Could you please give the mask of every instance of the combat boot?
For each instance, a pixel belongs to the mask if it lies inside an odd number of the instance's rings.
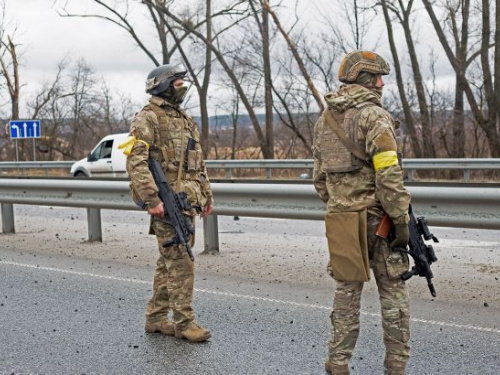
[[[405,375],[405,367],[389,367],[385,369],[385,375]]]
[[[175,327],[175,338],[182,338],[187,340],[191,342],[202,342],[207,340],[211,337],[211,333],[207,330],[199,325],[195,322],[191,322],[186,326],[181,328]]]
[[[342,365],[334,364],[334,363],[327,360],[325,363],[325,370],[328,374],[335,375],[349,375],[349,369],[348,365]]]
[[[145,331],[148,333],[154,333],[156,332],[161,333],[168,336],[173,336],[175,335],[175,331],[174,324],[171,322],[167,320],[163,320],[156,322],[152,323],[146,321],[145,327]]]

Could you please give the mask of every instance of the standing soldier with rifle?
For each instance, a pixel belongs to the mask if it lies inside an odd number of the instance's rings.
[[[331,315],[331,334],[325,368],[328,373],[338,375],[349,374],[349,364],[359,333],[360,300],[363,284],[370,279],[370,267],[373,271],[378,288],[381,307],[383,334],[386,351],[384,364],[387,374],[396,375],[404,374],[409,355],[409,329],[410,311],[407,287],[400,276],[408,271],[409,263],[407,254],[395,248],[406,248],[409,240],[409,211],[410,195],[403,185],[403,173],[398,163],[395,130],[397,126],[391,115],[381,107],[381,97],[384,84],[381,76],[389,74],[389,66],[384,59],[375,53],[366,51],[353,51],[345,56],[339,67],[339,80],[344,83],[338,91],[327,93],[325,97],[328,107],[322,114],[315,126],[314,139],[314,185],[319,195],[328,207],[325,219],[330,256],[328,272],[336,281],[336,287]],[[394,226],[394,239],[390,242],[375,235],[378,225],[386,213]]]
[[[145,330],[150,333],[155,332],[186,339],[192,342],[200,342],[208,340],[211,336],[210,332],[196,323],[194,313],[191,305],[194,286],[194,265],[191,248],[194,244],[194,217],[199,213],[205,218],[212,212],[213,196],[206,170],[199,139],[197,124],[180,107],[188,89],[184,82],[186,71],[182,66],[167,64],[158,67],[151,71],[146,80],[146,92],[152,95],[147,105],[134,117],[130,131],[132,138],[128,145],[127,170],[131,179],[130,187],[134,201],[151,215],[150,234],[156,234],[160,254],[157,263],[153,284],[153,296],[147,304]],[[168,318],[172,311],[172,321]]]

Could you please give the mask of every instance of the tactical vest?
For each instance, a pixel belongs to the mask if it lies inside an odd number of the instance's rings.
[[[199,140],[199,135],[196,123],[190,117],[179,111],[173,108],[167,107],[161,107],[149,102],[145,107],[156,114],[158,121],[158,129],[155,128],[155,141],[151,148],[151,156],[160,162],[170,182],[174,181],[180,176],[181,179],[194,180],[199,180],[199,176],[205,167],[203,159],[201,146]],[[192,145],[188,151],[187,148],[190,138]],[[179,167],[181,170],[179,174]]]
[[[360,169],[367,164],[367,160],[362,160],[355,156],[351,152],[327,123],[325,118],[323,118],[324,123],[322,136],[320,138],[320,147],[323,170],[328,173],[349,172],[355,171]],[[366,136],[359,128],[359,118],[363,108],[374,105],[373,103],[365,102],[348,109],[344,112],[332,111],[333,116],[340,127],[345,133],[350,140],[362,150],[366,150]]]

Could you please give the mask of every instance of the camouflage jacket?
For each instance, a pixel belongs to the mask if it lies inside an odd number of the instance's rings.
[[[213,195],[208,178],[199,140],[199,133],[197,125],[183,110],[169,103],[163,98],[152,96],[146,106],[135,115],[131,125],[130,132],[139,141],[134,143],[126,164],[131,180],[130,186],[133,194],[137,194],[148,207],[154,207],[159,204],[158,189],[149,170],[147,162],[149,155],[160,162],[171,186],[175,192],[183,191],[187,193],[190,203],[200,208],[213,203]],[[195,140],[194,149],[188,152],[186,150],[189,137]],[[190,214],[196,214],[195,209]]]
[[[321,115],[315,126],[313,151],[314,159],[314,186],[330,212],[360,211],[367,208],[369,213],[381,217],[385,211],[395,223],[405,223],[409,222],[408,213],[410,195],[403,185],[403,172],[397,161],[397,145],[395,133],[395,123],[391,115],[381,107],[380,97],[370,90],[355,84],[341,86],[339,91],[326,94],[325,99],[329,108],[333,109],[334,113],[343,113],[350,109],[354,110],[354,129],[349,129],[352,136],[366,153],[366,162],[361,162],[358,169],[346,172],[333,172],[325,171],[325,152],[322,152],[322,141],[329,126],[325,120],[325,112]]]

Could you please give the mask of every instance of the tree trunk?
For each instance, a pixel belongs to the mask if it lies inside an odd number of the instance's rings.
[[[481,51],[481,60],[483,71],[483,80],[488,108],[488,114],[486,118],[483,114],[483,111],[478,104],[471,86],[466,77],[464,67],[460,65],[449,44],[439,21],[435,13],[430,0],[422,0],[425,7],[430,17],[435,30],[446,54],[460,82],[469,103],[471,110],[476,122],[483,130],[487,136],[490,149],[491,157],[500,157],[500,145],[496,128],[496,116],[492,116],[490,112],[495,111],[490,69],[488,59],[490,30],[489,13],[489,0],[482,0],[483,7],[482,11],[483,17]]]
[[[393,33],[392,24],[388,11],[386,0],[381,0],[382,7],[386,24],[391,52],[393,59],[394,67],[398,90],[401,100],[407,128],[410,138],[410,143],[416,158],[422,158],[422,153],[419,140],[417,136],[415,126],[411,109],[406,96],[400,62],[399,59],[396,47]]]
[[[272,158],[274,158],[274,138],[273,115],[273,101],[272,86],[271,65],[269,35],[269,14],[265,7],[262,10],[262,25],[261,29],[262,33],[263,62],[265,89],[265,113],[267,149]]]
[[[464,103],[464,89],[463,84],[456,72],[455,96],[453,122],[453,130],[452,157],[463,158],[466,156],[465,151],[465,126]],[[461,16],[462,20],[461,25],[461,36],[458,40],[458,31],[454,14],[450,14],[452,21],[453,29],[453,33],[455,36],[457,62],[460,67],[460,70],[465,72],[467,68],[467,55],[469,30],[470,0],[466,0],[461,3]]]
[[[494,54],[494,91],[495,97],[496,119],[497,123],[500,123],[500,0],[496,0],[495,25],[496,25],[495,29],[494,46],[495,49]]]
[[[210,48],[206,45],[205,52],[205,65],[203,82],[199,93],[200,99],[201,123],[201,147],[206,158],[210,150],[209,141],[210,125],[209,120],[207,99],[211,73],[212,61],[212,53]],[[212,13],[211,0],[206,0],[206,36],[209,41],[212,41]]]
[[[401,11],[403,12],[404,16],[402,24],[408,49],[418,102],[419,104],[420,116],[420,120],[422,131],[423,145],[422,156],[426,158],[435,158],[435,152],[432,131],[430,124],[430,119],[428,106],[425,91],[424,85],[414,44],[411,33],[410,20],[411,8],[414,1],[410,1],[406,10],[402,8]]]
[[[239,99],[237,95],[237,93],[234,101],[233,112],[232,116],[233,128],[231,146],[231,160],[237,159],[236,158],[236,147],[238,130],[239,108]]]
[[[19,70],[19,63],[17,57],[15,44],[12,41],[10,37],[7,37],[7,43],[4,44],[10,57],[12,61],[12,76],[10,72],[9,73],[8,65],[3,59],[3,58],[0,54],[0,59],[1,71],[6,81],[7,87],[9,94],[11,102],[11,114],[10,119],[15,120],[19,119],[19,97],[20,93]]]
[[[488,141],[490,148],[491,157],[500,157],[500,142],[497,127],[497,111],[495,108],[496,101],[489,59],[489,48],[491,33],[491,24],[489,11],[490,9],[489,5],[490,1],[488,0],[482,0],[482,25],[481,58],[481,64],[483,72],[483,78],[484,90],[486,97],[486,101],[488,108],[487,115],[484,121],[480,123],[488,137]]]
[[[465,158],[465,128],[464,105],[464,92],[460,80],[456,77],[454,106],[453,119],[452,130],[453,134],[452,143],[452,153],[451,157],[458,158]]]
[[[210,149],[209,138],[209,124],[208,103],[207,99],[208,93],[208,88],[210,80],[211,68],[211,52],[210,48],[206,47],[205,54],[205,61],[204,78],[201,84],[194,69],[190,63],[188,58],[181,44],[181,40],[177,36],[173,28],[168,22],[163,22],[172,36],[182,57],[191,76],[191,78],[197,90],[199,98],[201,123],[201,127],[200,142],[204,156],[207,157]],[[206,11],[207,19],[207,39],[211,40],[212,35],[211,20],[211,0],[206,0],[207,7]]]

